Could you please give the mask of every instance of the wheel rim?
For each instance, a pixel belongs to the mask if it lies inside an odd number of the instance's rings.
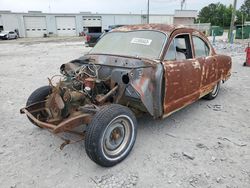
[[[212,93],[212,95],[213,97],[217,95],[219,88],[219,83],[217,83],[214,87]]]
[[[102,144],[101,146],[107,158],[113,158],[122,155],[129,147],[130,142],[133,131],[132,130],[133,122],[129,117],[125,115],[121,115],[112,120],[107,127],[104,132],[102,140]]]

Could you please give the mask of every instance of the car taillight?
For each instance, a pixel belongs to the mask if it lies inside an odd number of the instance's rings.
[[[89,35],[87,35],[85,36],[86,42],[89,42],[91,38],[91,36]]]

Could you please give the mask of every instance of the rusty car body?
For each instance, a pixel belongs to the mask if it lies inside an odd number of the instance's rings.
[[[119,27],[106,34],[89,53],[60,67],[62,78],[54,85],[53,78],[49,79],[49,85],[38,89],[32,93],[27,102],[27,106],[21,109],[21,113],[25,113],[34,125],[51,130],[55,134],[66,132],[77,133],[72,129],[86,123],[86,131],[77,132],[85,136],[85,148],[88,155],[93,161],[102,166],[112,166],[123,160],[130,152],[134,144],[136,136],[136,119],[134,114],[148,113],[155,118],[163,118],[201,98],[214,99],[218,94],[221,82],[225,82],[231,76],[231,57],[216,54],[212,46],[204,34],[194,29],[171,25],[155,24],[145,24]]]

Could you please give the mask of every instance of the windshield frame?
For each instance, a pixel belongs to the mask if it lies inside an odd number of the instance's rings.
[[[128,55],[114,54],[98,53],[91,53],[94,48],[94,47],[86,54],[91,55],[103,55],[118,56],[131,57],[141,59],[159,60],[161,59],[164,52],[164,50],[168,41],[169,37],[170,36],[166,33],[158,30],[150,29],[151,30],[147,29],[140,29],[142,30],[138,30],[122,31],[123,30],[111,31],[106,33],[101,37],[103,37],[109,34],[114,33],[126,33],[130,32],[145,31],[150,31],[157,32],[161,33],[165,35],[165,39],[162,46],[161,51],[159,55],[159,57],[155,58],[155,59],[143,57],[137,56]],[[102,38],[98,39],[101,40],[101,39]]]

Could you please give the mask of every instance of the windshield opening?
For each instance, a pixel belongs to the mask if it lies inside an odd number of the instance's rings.
[[[108,33],[101,38],[100,40],[90,52],[90,54],[105,54],[116,55],[129,56],[145,58],[152,59],[159,59],[167,37],[164,33],[157,31],[152,31],[143,30],[139,31],[119,32],[112,32]]]

